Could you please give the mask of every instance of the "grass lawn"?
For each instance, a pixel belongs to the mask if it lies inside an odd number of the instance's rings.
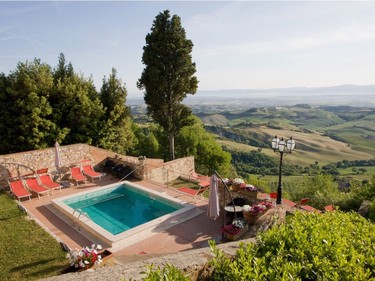
[[[61,249],[59,243],[50,235],[32,220],[29,219],[23,212],[19,210],[15,201],[7,195],[4,191],[0,191],[0,239],[1,243],[0,252],[0,272],[1,280],[36,280],[52,276],[58,275],[59,271],[69,265],[66,255]]]

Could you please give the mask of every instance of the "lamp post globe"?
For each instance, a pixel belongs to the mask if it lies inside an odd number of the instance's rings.
[[[277,191],[277,195],[276,204],[282,204],[282,168],[283,154],[286,153],[290,153],[294,150],[295,146],[295,140],[291,137],[286,141],[285,142],[283,138],[279,139],[276,135],[272,140],[271,143],[272,149],[280,154],[279,171],[279,175]]]
[[[271,146],[272,144],[272,148],[275,152],[278,148],[279,142],[280,141],[278,137],[276,136],[272,139]]]

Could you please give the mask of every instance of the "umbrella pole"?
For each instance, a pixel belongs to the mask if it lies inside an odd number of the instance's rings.
[[[233,198],[228,187],[222,178],[215,169],[214,172],[221,181],[225,187],[226,191],[227,190],[231,200],[231,202],[233,206],[234,214],[234,218],[237,219],[237,214],[236,212]],[[223,227],[225,224],[225,217],[223,214]],[[224,209],[225,207],[225,189],[224,191]],[[224,210],[225,212],[225,209]]]

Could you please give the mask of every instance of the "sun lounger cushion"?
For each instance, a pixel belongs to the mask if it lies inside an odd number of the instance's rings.
[[[37,178],[33,177],[35,178],[26,178],[25,180],[27,188],[34,192],[38,194],[38,198],[40,198],[40,195],[45,193],[45,194],[49,195],[49,190],[47,187],[40,185],[37,179]]]
[[[204,186],[206,187],[199,186],[201,187],[197,190],[186,187],[181,187],[176,189],[181,192],[194,197],[195,201],[197,201],[197,196],[201,196],[203,200],[204,199],[203,194],[208,188],[210,186]]]
[[[102,174],[95,171],[92,166],[91,164],[87,164],[82,166],[82,170],[84,174],[92,179],[93,182],[95,178],[101,180]]]
[[[30,201],[31,199],[31,195],[32,195],[26,188],[22,180],[20,178],[19,180],[13,181],[9,181],[10,190],[13,195],[16,196],[19,201],[22,198],[28,197]]]
[[[53,190],[60,190],[61,193],[61,191],[62,185],[59,184],[53,181],[50,174],[44,174],[42,175],[38,175],[40,181],[42,185],[46,186],[48,188],[53,192]]]
[[[80,167],[72,167],[71,169],[70,167],[71,173],[71,177],[72,177],[74,181],[75,179],[77,186],[79,182],[83,182],[86,183],[87,179],[83,174]]]

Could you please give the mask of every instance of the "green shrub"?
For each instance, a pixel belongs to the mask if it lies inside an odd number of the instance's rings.
[[[302,183],[297,186],[293,190],[289,188],[288,190],[292,200],[296,202],[300,201],[303,198],[309,198],[308,204],[318,209],[324,209],[325,206],[335,204],[345,195],[339,191],[336,184],[331,176],[327,175],[320,174],[315,176],[310,177],[304,176]]]
[[[210,263],[215,269],[211,280],[338,280],[343,281],[348,280],[375,280],[375,246],[374,225],[355,213],[344,213],[336,211],[324,214],[318,214],[297,212],[287,223],[263,233],[257,237],[258,244],[242,244],[233,258],[226,257],[222,251],[214,248],[215,257]]]
[[[167,263],[165,267],[161,268],[159,267],[155,269],[154,268],[153,264],[149,265],[147,271],[145,272],[146,276],[146,277],[141,279],[144,281],[189,281],[189,278],[180,270],[174,266],[168,263]]]
[[[342,194],[334,204],[335,205],[339,206],[340,209],[344,211],[348,211],[352,210],[357,211],[361,205],[364,200],[374,201],[375,197],[375,176],[370,181],[364,184],[362,184],[356,181],[351,182],[350,192]]]

